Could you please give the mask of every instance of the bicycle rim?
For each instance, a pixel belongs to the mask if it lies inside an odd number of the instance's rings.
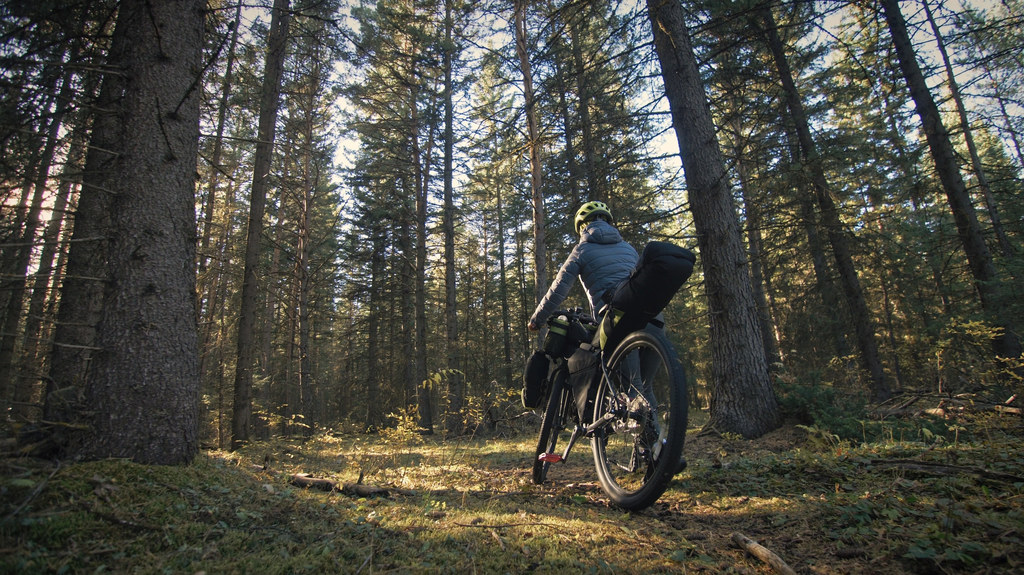
[[[541,454],[554,453],[557,446],[559,433],[564,429],[563,413],[565,384],[563,376],[559,375],[555,377],[544,414],[533,462],[533,482],[538,485],[544,482],[551,463],[540,459]]]
[[[630,334],[615,349],[607,363],[607,371],[598,394],[596,420],[606,413],[614,414],[609,424],[597,429],[592,438],[592,449],[601,486],[616,505],[632,510],[642,509],[654,503],[665,491],[678,468],[685,438],[687,412],[685,375],[673,349],[661,332],[638,331]]]

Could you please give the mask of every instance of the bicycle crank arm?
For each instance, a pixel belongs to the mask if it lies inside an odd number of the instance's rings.
[[[569,453],[579,438],[583,435],[581,432],[583,430],[582,426],[578,425],[574,429],[567,444],[561,459],[563,462],[567,460]]]

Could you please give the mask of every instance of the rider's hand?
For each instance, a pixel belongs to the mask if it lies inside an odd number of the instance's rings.
[[[528,329],[531,331],[539,331],[539,327],[533,322],[531,320],[528,324]]]

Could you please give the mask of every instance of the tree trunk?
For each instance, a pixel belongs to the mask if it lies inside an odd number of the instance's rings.
[[[765,351],[765,358],[770,371],[773,365],[781,361],[775,337],[774,322],[771,315],[766,292],[762,259],[763,255],[763,240],[761,232],[762,221],[759,207],[754,199],[744,157],[746,147],[740,119],[737,117],[734,123],[734,133],[737,140],[736,149],[736,168],[741,190],[746,218],[746,231],[752,280],[752,294],[757,307],[758,322],[760,327],[762,343]]]
[[[254,157],[254,171],[250,199],[250,211],[248,220],[237,344],[237,358],[233,402],[231,447],[236,450],[249,440],[251,423],[253,374],[255,343],[255,326],[259,289],[256,272],[259,262],[264,213],[279,104],[289,20],[289,0],[274,0],[261,96],[256,150]]]
[[[60,267],[55,264],[65,235],[69,226],[66,216],[75,185],[80,177],[86,149],[85,130],[79,122],[73,129],[70,138],[70,148],[60,176],[60,182],[53,207],[51,217],[43,233],[43,245],[33,286],[26,320],[21,370],[23,374],[33,374],[32,379],[42,378],[46,363],[45,358],[49,353],[50,348],[45,342],[45,326],[51,324],[52,318],[46,318],[47,304],[60,283],[58,274]],[[63,235],[62,228],[66,231]]]
[[[417,401],[419,409],[419,426],[422,434],[430,435],[434,432],[432,392],[427,380],[426,333],[426,296],[427,234],[426,230],[432,130],[426,130],[428,137],[427,149],[423,151],[420,146],[420,128],[418,112],[418,88],[414,83],[410,95],[410,105],[412,128],[410,136],[410,145],[414,172],[415,208],[415,273],[414,290],[415,322],[415,380],[417,384]],[[415,70],[410,70],[409,77],[415,78]]]
[[[383,312],[380,301],[383,288],[385,253],[385,230],[380,222],[373,222],[370,232],[371,249],[368,322],[368,337],[366,357],[367,362],[365,383],[366,393],[365,430],[374,431],[379,429],[383,422],[383,415],[380,403],[380,362],[379,355],[380,325]]]
[[[253,347],[257,352],[254,362],[254,374],[262,375],[265,381],[264,386],[270,395],[276,398],[275,404],[278,408],[281,433],[287,436],[291,434],[296,420],[294,416],[301,412],[296,390],[290,379],[288,370],[290,363],[286,360],[281,370],[274,362],[275,336],[286,329],[276,323],[278,310],[284,307],[281,284],[272,281],[282,273],[282,260],[287,257],[284,253],[283,247],[291,234],[282,226],[274,226],[272,230],[273,234],[270,243],[273,247],[268,264],[262,267],[263,287],[262,293],[257,294],[257,306],[262,306],[262,313],[257,312],[256,319],[262,319],[262,323],[254,322]],[[287,216],[285,203],[279,200],[276,204],[277,209],[271,221],[282,222]],[[288,181],[288,164],[284,161],[280,171],[280,181]],[[295,340],[281,337],[290,344]],[[284,356],[290,358],[290,348]]]
[[[395,198],[399,207],[399,218],[397,234],[398,250],[402,254],[399,265],[399,280],[401,284],[401,299],[399,303],[402,322],[401,327],[401,357],[403,361],[403,380],[405,384],[404,392],[407,410],[420,410],[420,389],[422,380],[417,380],[415,353],[415,262],[412,232],[413,207],[408,206],[414,195],[410,190],[414,187],[404,178],[395,184],[402,197]],[[429,408],[429,402],[425,405]]]
[[[110,279],[106,262],[108,244],[112,235],[113,198],[111,191],[119,188],[120,150],[124,149],[123,134],[122,101],[130,82],[121,69],[129,59],[128,15],[117,19],[107,58],[114,68],[103,77],[98,98],[89,111],[92,115],[92,129],[82,177],[82,185],[73,219],[73,229],[65,275],[61,291],[50,366],[50,390],[84,390],[85,375],[97,351],[96,333],[97,325],[104,313],[103,304],[104,291]],[[43,415],[49,420],[67,421],[77,417],[60,401],[52,401],[52,394],[47,397]]]
[[[297,232],[296,261],[295,267],[298,299],[297,306],[298,348],[298,379],[299,403],[304,420],[309,427],[305,428],[306,436],[312,435],[315,430],[317,422],[314,395],[314,384],[311,360],[310,337],[311,328],[310,319],[310,295],[311,291],[310,264],[310,231],[313,206],[312,192],[318,184],[310,180],[311,168],[307,164],[305,172],[305,180],[301,194],[300,212],[297,217],[299,225]],[[307,142],[311,141],[311,131],[307,135]],[[306,156],[308,163],[308,152]]]
[[[25,294],[29,281],[28,275],[33,246],[35,242],[51,167],[53,163],[67,104],[72,99],[71,88],[72,77],[70,72],[65,72],[60,93],[55,99],[55,106],[47,127],[44,147],[31,182],[26,182],[25,190],[32,189],[30,206],[24,220],[19,245],[15,247],[15,261],[13,269],[9,270],[11,281],[4,282],[7,293],[8,301],[0,330],[0,382],[13,383],[15,401],[12,412],[28,419],[39,417],[38,409],[28,409],[28,405],[38,403],[39,379],[20,369],[24,365],[14,359],[25,303]],[[25,353],[27,348],[23,345],[21,351]],[[4,393],[0,398],[8,399]]]
[[[945,46],[945,41],[935,21],[927,0],[923,0],[922,4],[928,21],[932,30],[945,70],[951,96],[955,105],[966,145],[970,156],[972,169],[975,175],[989,214],[993,232],[1003,257],[1012,257],[1013,249],[1003,227],[987,175],[983,167],[974,138],[973,133],[957,80]]]
[[[856,333],[862,363],[870,378],[873,400],[877,402],[885,401],[891,394],[879,356],[875,333],[875,327],[865,300],[849,244],[849,240],[843,229],[817,150],[810,132],[809,122],[803,107],[773,15],[768,5],[761,5],[760,12],[766,41],[774,59],[787,104],[796,129],[804,166],[809,172],[810,179],[833,252]]]
[[[531,169],[531,193],[533,213],[534,265],[534,281],[535,303],[539,303],[548,289],[545,220],[545,210],[542,191],[542,166],[540,160],[540,143],[536,104],[533,91],[533,79],[527,44],[525,17],[527,0],[515,0],[514,21],[517,53],[523,78],[525,105],[528,133],[528,145]]]
[[[120,132],[109,179],[111,233],[105,254],[108,281],[102,297],[102,319],[97,323],[96,346],[103,351],[95,355],[87,375],[85,402],[91,430],[76,436],[71,452],[82,458],[118,457],[149,464],[180,464],[190,462],[198,452],[199,381],[195,307],[195,176],[199,130],[199,77],[203,44],[205,3],[198,0],[158,3],[125,0],[120,3],[117,27],[128,48],[109,64],[123,68],[124,80],[119,80]]]
[[[512,351],[510,309],[508,301],[509,291],[508,287],[507,266],[505,242],[505,223],[503,209],[503,185],[494,185],[496,200],[497,241],[499,271],[499,288],[498,295],[501,307],[502,329],[502,382],[506,388],[512,388]]]
[[[589,199],[593,200],[608,201],[607,194],[598,178],[598,172],[595,159],[596,154],[591,113],[591,101],[589,83],[581,45],[579,20],[583,17],[582,10],[578,10],[571,17],[568,25],[574,68],[582,134],[582,147]]]
[[[713,389],[708,427],[723,432],[735,432],[749,438],[761,436],[779,425],[778,405],[772,390],[757,322],[757,311],[752,292],[748,265],[741,239],[741,233],[705,93],[701,81],[679,0],[647,0],[655,47],[661,68],[686,178],[706,284],[709,314]]]
[[[850,355],[843,326],[849,321],[845,314],[841,314],[841,299],[831,273],[831,269],[828,265],[824,245],[819,232],[819,220],[815,208],[815,198],[808,194],[799,194],[796,200],[799,209],[800,221],[807,239],[815,281],[815,286],[823,307],[818,310],[821,322],[818,329],[826,332],[827,339],[831,341],[836,358]],[[801,165],[799,140],[791,126],[787,125],[785,131],[791,164],[797,168]],[[807,175],[801,171],[796,174],[798,178],[798,187],[805,185],[803,178]]]
[[[883,0],[883,7],[901,69],[917,109],[936,169],[953,215],[983,309],[988,316],[1004,332],[992,342],[997,357],[1017,358],[1021,356],[1022,348],[1013,320],[1007,316],[1003,282],[999,277],[962,177],[959,171],[956,153],[919,65],[897,0]]]
[[[579,164],[576,157],[575,132],[569,107],[567,94],[568,88],[564,70],[561,59],[556,58],[554,63],[556,70],[557,95],[559,112],[561,116],[564,146],[563,155],[565,159],[567,183],[567,195],[569,205],[576,206],[581,204],[581,196],[580,192],[581,180]]]
[[[1012,143],[1018,166],[1024,171],[1024,150],[1022,150],[1022,144],[1018,133],[1014,126],[1014,117],[1009,112],[1007,108],[1007,98],[1003,93],[1003,88],[994,76],[988,61],[981,61],[980,65],[989,84],[1000,111],[1000,116],[1004,125],[1002,132],[1010,138]]]
[[[446,425],[448,431],[452,433],[461,433],[463,429],[464,379],[461,371],[457,301],[455,258],[455,213],[453,191],[454,125],[452,68],[453,64],[452,17],[452,0],[445,0],[445,47],[443,57],[444,79],[444,104],[443,213],[444,256],[445,262],[445,313],[448,380],[448,415]]]
[[[206,271],[209,260],[209,245],[211,240],[217,193],[220,179],[223,150],[224,134],[229,101],[233,87],[233,72],[242,5],[242,0],[237,0],[235,16],[231,31],[231,37],[228,50],[224,76],[221,86],[221,92],[218,104],[217,126],[214,139],[214,147],[210,161],[210,169],[207,195],[203,209],[204,216],[200,243],[198,268],[200,276]]]

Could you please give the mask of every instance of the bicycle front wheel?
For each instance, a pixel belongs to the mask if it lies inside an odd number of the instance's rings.
[[[655,502],[666,490],[673,476],[680,468],[687,421],[687,399],[685,374],[673,348],[661,330],[650,327],[631,333],[612,352],[606,363],[606,370],[597,395],[595,420],[604,422],[592,435],[592,449],[599,480],[603,489],[615,504],[629,510],[643,509]]]
[[[534,458],[532,474],[534,483],[540,486],[545,480],[551,461],[544,455],[555,454],[559,435],[566,427],[566,405],[569,395],[567,391],[565,372],[560,370],[556,372],[553,378],[552,386],[544,414]]]

